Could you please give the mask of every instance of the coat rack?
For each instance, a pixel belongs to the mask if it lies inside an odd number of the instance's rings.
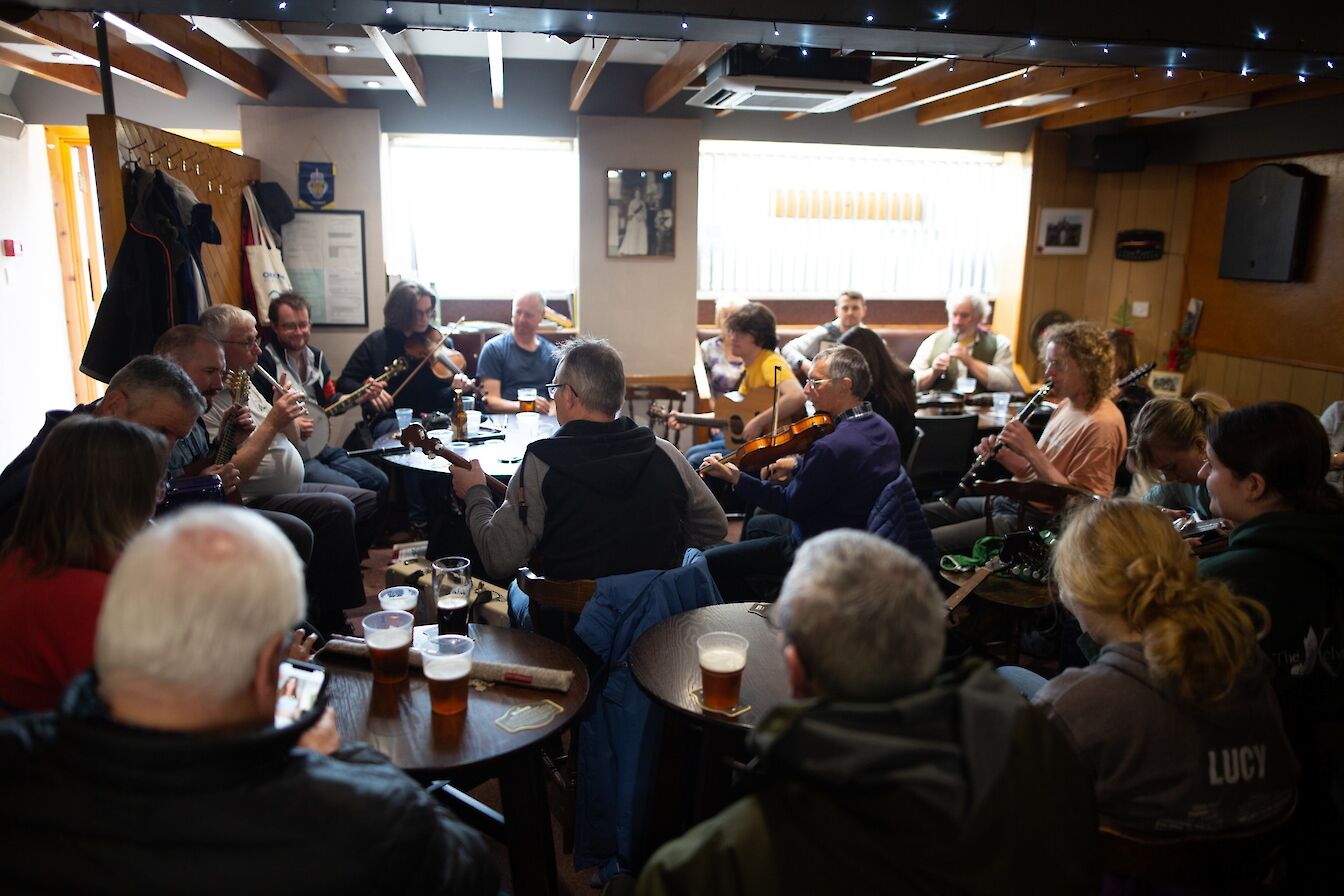
[[[111,268],[128,224],[124,198],[125,170],[135,165],[148,170],[158,169],[186,184],[201,202],[209,204],[223,240],[222,244],[203,246],[202,263],[213,303],[241,305],[241,187],[260,179],[260,161],[120,117],[105,115],[88,115],[88,123],[98,197],[105,262]]]

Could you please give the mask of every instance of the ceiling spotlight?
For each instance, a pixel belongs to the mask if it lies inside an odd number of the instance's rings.
[[[1038,44],[1034,37],[1030,37],[1028,40],[1028,44],[1030,47],[1034,47]]]
[[[1024,70],[1022,76],[1024,79],[1029,78],[1030,72],[1030,66]]]
[[[802,56],[806,56],[808,55],[808,51],[806,47],[802,47],[801,50],[801,54]]]
[[[1132,69],[1133,76],[1136,80],[1140,77],[1136,67]]]
[[[593,20],[594,16],[591,12],[587,12],[586,15],[586,19],[589,21]]]
[[[949,16],[949,10],[945,9],[944,10],[936,11],[935,16],[936,20],[941,21],[946,21]]]
[[[1188,54],[1186,49],[1182,49],[1180,54],[1182,59],[1188,58]]]
[[[870,13],[866,15],[866,22],[871,23],[874,21],[874,15]]]
[[[780,32],[778,29],[777,23],[772,23],[773,27],[773,33],[776,37],[780,36]]]
[[[392,15],[394,12],[393,6],[389,5],[385,9],[385,15]]]
[[[488,15],[492,17],[495,15],[495,10],[494,12],[493,6],[489,6],[488,9]]]
[[[1255,35],[1258,40],[1264,41],[1268,39],[1269,34],[1268,30],[1260,29],[1256,28]]]
[[[340,54],[348,54],[354,51],[354,46],[347,44],[330,44],[330,49],[334,52]]]
[[[949,65],[948,72],[951,73],[955,72],[957,64],[955,60]]]
[[[288,4],[287,4],[286,0],[281,0],[278,5],[279,10],[285,10]]]
[[[1174,74],[1172,69],[1168,68],[1166,71],[1166,78],[1173,78]]]
[[[1101,49],[1104,54],[1109,54],[1110,50],[1109,46],[1107,45],[1103,45]]]
[[[1335,67],[1333,60],[1327,58],[1326,62],[1327,68],[1333,70]]]
[[[1299,83],[1307,83],[1307,76],[1304,74],[1300,74],[1296,77]]]
[[[374,80],[367,80],[363,82],[366,87],[371,88],[378,88],[382,87],[381,82]]]
[[[1249,73],[1249,69],[1247,65],[1243,65],[1239,73],[1243,76],[1247,76]]]
[[[195,20],[194,16],[190,16],[189,19],[191,26],[190,31],[197,31],[199,27]]]
[[[681,24],[682,29],[688,29],[688,24],[685,17],[683,15],[682,19]]]

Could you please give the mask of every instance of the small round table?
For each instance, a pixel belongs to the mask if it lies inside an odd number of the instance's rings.
[[[535,434],[525,438],[518,428],[516,416],[500,414],[484,418],[482,422],[503,430],[505,437],[468,444],[464,450],[457,452],[468,461],[479,460],[486,474],[506,482],[517,469],[530,441],[552,437],[560,426],[555,417],[541,414]],[[383,460],[401,467],[445,475],[451,474],[452,464],[441,458],[428,456],[418,449],[403,453],[383,455]],[[401,445],[396,434],[390,433],[379,438],[375,443],[375,448],[393,448]],[[439,439],[446,448],[452,444],[452,430],[437,429],[427,432],[429,436]]]

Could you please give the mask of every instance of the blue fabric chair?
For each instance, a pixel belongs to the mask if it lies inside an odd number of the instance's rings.
[[[880,536],[906,549],[924,562],[937,581],[939,573],[939,555],[916,493],[907,472],[902,468],[898,477],[889,483],[880,494],[869,516],[867,527],[869,532]]]

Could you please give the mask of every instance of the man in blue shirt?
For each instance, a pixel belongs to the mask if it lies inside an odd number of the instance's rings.
[[[778,580],[789,570],[795,548],[806,539],[835,528],[866,529],[871,510],[885,486],[901,474],[900,442],[891,426],[863,399],[871,385],[871,374],[863,356],[851,347],[838,347],[822,351],[814,360],[805,390],[817,412],[831,415],[836,430],[813,443],[800,463],[787,459],[763,470],[764,479],[742,473],[733,463],[722,463],[716,454],[705,460],[705,473],[727,481],[740,498],[764,511],[768,519],[753,518],[741,542],[712,548],[706,554],[711,573],[726,601],[773,598],[756,587],[761,576]]]
[[[544,388],[554,377],[557,365],[554,344],[536,334],[545,312],[545,300],[539,293],[530,292],[513,300],[512,331],[495,336],[486,343],[477,362],[477,379],[485,395],[485,409],[491,413],[516,413],[520,410],[517,393],[519,388],[534,388],[537,392],[534,410],[541,413],[550,413],[551,405]]]

